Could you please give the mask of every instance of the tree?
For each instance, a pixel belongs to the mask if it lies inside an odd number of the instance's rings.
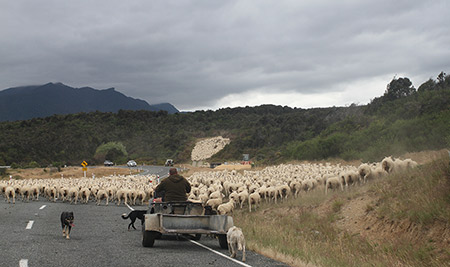
[[[425,82],[421,85],[419,86],[418,91],[419,92],[421,92],[435,90],[436,84],[436,82],[432,79],[430,78],[429,80]]]
[[[109,142],[105,144],[101,144],[96,150],[94,157],[96,161],[100,162],[105,160],[106,159],[116,161],[116,160],[128,155],[128,154],[124,145],[120,142]]]
[[[415,93],[415,89],[412,85],[412,83],[409,79],[409,78],[404,77],[406,78],[397,78],[399,79],[394,78],[387,86],[384,96],[383,95],[384,100],[390,101],[398,99],[404,97],[409,96]]]

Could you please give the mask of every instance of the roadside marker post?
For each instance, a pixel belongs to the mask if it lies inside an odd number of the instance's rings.
[[[80,164],[84,167],[82,169],[84,173],[84,178],[86,178],[87,167],[88,163],[85,161],[84,161]]]

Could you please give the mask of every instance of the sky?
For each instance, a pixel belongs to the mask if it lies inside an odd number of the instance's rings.
[[[430,78],[435,79],[441,71],[450,73],[450,0],[340,0],[280,0],[236,1],[194,0],[135,0],[131,1],[107,0],[50,1],[0,0],[0,90],[12,87],[59,82],[77,88],[89,86],[98,89],[114,88],[125,95],[144,100],[151,104],[169,102],[182,111],[215,110],[220,108],[269,104],[303,108],[341,106],[369,103],[373,98],[383,95],[387,84],[395,77],[408,77],[416,88]]]

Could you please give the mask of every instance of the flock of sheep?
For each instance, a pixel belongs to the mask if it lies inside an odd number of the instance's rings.
[[[215,137],[202,140],[196,143],[196,144],[191,153],[191,160],[194,161],[199,161],[204,160],[209,158],[220,151],[221,150],[228,144],[231,142],[229,138],[223,138],[222,136],[219,136]]]
[[[22,201],[39,200],[39,197],[43,197],[50,201],[62,201],[77,204],[78,202],[83,203],[87,203],[94,200],[98,206],[104,201],[107,206],[109,202],[116,202],[117,206],[123,203],[134,205],[140,201],[141,206],[153,196],[153,183],[157,180],[155,175],[146,176],[136,175],[130,176],[110,176],[98,178],[71,178],[49,179],[30,179],[18,180],[12,179],[8,181],[0,181],[0,189],[6,201],[14,203],[16,198],[20,198]]]
[[[357,167],[330,163],[283,164],[275,166],[267,167],[259,171],[219,171],[197,172],[187,178],[193,186],[188,199],[193,202],[200,202],[213,208],[220,214],[231,214],[235,207],[243,208],[247,206],[250,212],[262,201],[276,203],[291,197],[297,198],[303,192],[321,189],[326,193],[330,190],[340,190],[375,179],[379,179],[386,174],[416,167],[417,163],[410,159],[402,160],[389,157],[378,163],[369,164],[365,163]],[[95,201],[98,206],[104,201],[107,206],[110,201],[118,205],[125,203],[130,205],[143,204],[153,197],[156,179],[154,175],[148,176],[135,175],[131,176],[113,176],[94,178],[31,179],[0,181],[0,190],[6,201],[14,203],[17,197],[24,201],[39,200],[40,196],[52,201],[60,201],[77,204]]]

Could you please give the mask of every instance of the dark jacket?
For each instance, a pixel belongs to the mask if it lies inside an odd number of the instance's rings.
[[[174,174],[162,180],[162,182],[156,187],[155,192],[165,191],[164,202],[177,201],[187,201],[187,193],[190,193],[191,189],[191,185],[182,175]]]

